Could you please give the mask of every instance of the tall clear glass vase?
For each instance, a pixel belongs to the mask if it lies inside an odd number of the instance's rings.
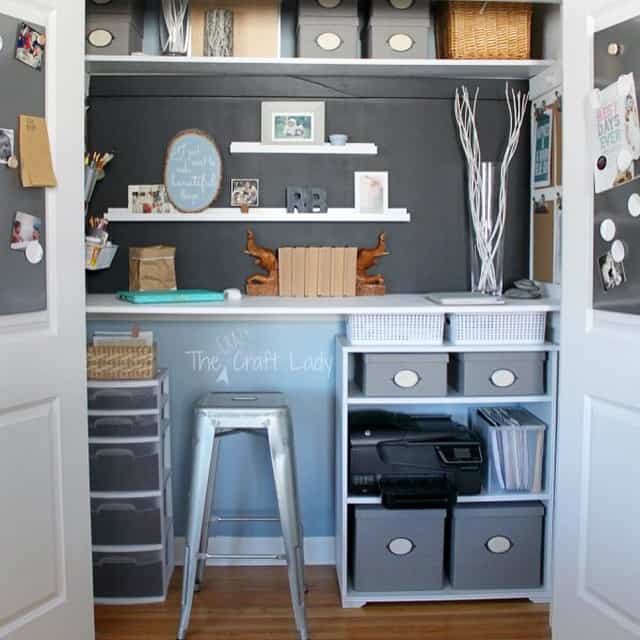
[[[471,233],[471,285],[472,291],[495,296],[503,295],[504,225],[499,222],[504,215],[501,206],[506,206],[506,196],[507,188],[505,175],[505,184],[501,185],[502,175],[502,162],[482,162],[480,166],[480,190],[477,194],[470,193]],[[500,195],[501,187],[504,191],[502,199]]]
[[[159,18],[161,48],[164,55],[187,55],[189,51],[191,36],[191,18],[190,13],[189,0],[162,0],[161,5],[161,10]]]

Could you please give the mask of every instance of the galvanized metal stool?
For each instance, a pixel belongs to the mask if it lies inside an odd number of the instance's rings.
[[[189,622],[194,594],[202,581],[207,559],[234,558],[267,559],[280,558],[286,560],[295,623],[301,640],[308,639],[304,599],[304,566],[302,526],[299,517],[292,428],[288,407],[282,394],[272,393],[246,394],[210,393],[200,400],[195,409],[196,429],[183,579],[180,621],[177,636],[178,640],[184,640]],[[209,519],[213,501],[220,437],[238,432],[267,436],[272,464],[285,552],[283,556],[207,554]],[[277,518],[239,518],[243,521],[279,520]],[[224,518],[218,520],[234,520]]]

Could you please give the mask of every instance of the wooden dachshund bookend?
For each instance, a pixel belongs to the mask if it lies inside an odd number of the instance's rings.
[[[251,230],[247,230],[247,247],[244,253],[255,258],[255,263],[268,273],[266,275],[258,273],[251,276],[246,279],[246,294],[252,296],[278,296],[278,261],[276,251],[263,247],[257,246],[254,234]]]
[[[385,237],[385,233],[380,233],[378,237],[378,242],[376,247],[372,248],[362,248],[358,250],[357,259],[356,294],[359,296],[384,295],[386,291],[384,276],[382,274],[366,275],[368,270],[377,264],[377,259],[390,254],[386,250]]]

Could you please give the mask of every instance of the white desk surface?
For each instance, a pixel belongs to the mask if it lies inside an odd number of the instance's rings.
[[[377,297],[325,298],[245,297],[239,302],[154,304],[133,304],[118,299],[115,294],[87,294],[86,314],[93,319],[110,317],[115,318],[140,317],[209,318],[217,316],[342,316],[356,314],[425,313],[509,313],[521,311],[541,311],[552,312],[559,311],[559,301],[551,299],[529,300],[508,300],[502,305],[440,305],[427,300],[424,294],[394,294]]]

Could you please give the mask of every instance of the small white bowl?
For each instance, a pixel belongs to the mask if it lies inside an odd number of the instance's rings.
[[[339,146],[343,146],[347,144],[349,136],[345,134],[333,134],[329,136],[330,145]]]

